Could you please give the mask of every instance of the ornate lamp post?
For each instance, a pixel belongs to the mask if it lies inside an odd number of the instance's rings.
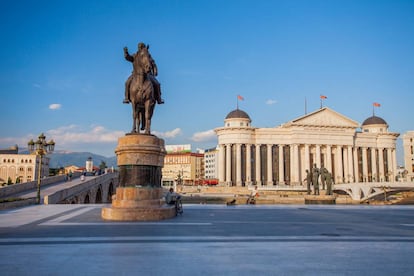
[[[36,156],[39,156],[38,178],[37,181],[37,196],[36,200],[37,204],[40,204],[40,189],[41,183],[42,161],[42,157],[45,155],[54,151],[55,142],[52,139],[48,142],[46,142],[46,138],[44,134],[40,134],[37,141],[35,143],[32,138],[28,143],[28,148],[30,153],[32,154],[36,154]]]

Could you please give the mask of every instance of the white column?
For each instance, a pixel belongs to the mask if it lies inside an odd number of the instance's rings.
[[[316,145],[316,155],[315,159],[316,159],[314,163],[316,163],[317,167],[320,168],[321,166],[321,149],[320,145]]]
[[[359,162],[358,157],[358,147],[355,147],[353,151],[354,151],[353,154],[354,154],[353,158],[354,162],[353,161],[354,169],[354,182],[359,182],[359,165],[358,160]]]
[[[331,145],[327,145],[326,147],[326,151],[327,159],[326,157],[327,163],[326,161],[326,166],[325,166],[330,173],[332,173],[332,150]]]
[[[261,146],[260,144],[256,144],[256,155],[255,153],[256,159],[256,184],[258,185],[262,185],[261,180],[261,149],[260,151]]]
[[[273,145],[269,144],[267,146],[267,185],[272,186],[273,186],[273,178],[272,161],[272,146]]]
[[[352,150],[352,146],[348,146],[347,148],[348,154],[348,170],[349,182],[354,182],[355,176],[354,178],[353,161]]]
[[[294,160],[293,145],[289,144],[291,145],[288,145],[289,149],[289,159],[290,163],[289,178],[289,185],[292,185],[293,183],[294,171]]]
[[[363,182],[367,182],[368,176],[368,172],[367,155],[367,149],[368,148],[364,147],[362,149],[362,159],[363,175]]]
[[[392,164],[391,149],[386,149],[387,153],[387,169],[388,181],[392,181],[394,173],[392,170],[393,165]]]
[[[392,180],[393,181],[395,181],[395,176],[397,176],[397,166],[396,151],[395,149],[392,149],[392,153],[393,167],[393,176],[394,176]]]
[[[304,147],[304,153],[305,157],[304,155],[305,164],[304,162],[305,169],[308,169],[310,173],[312,166],[310,163],[310,157],[309,144],[305,144]]]
[[[251,185],[252,181],[251,183],[251,144],[246,144],[246,185]]]
[[[280,184],[284,184],[284,158],[283,145],[278,145],[279,149],[279,182]]]
[[[379,181],[382,182],[385,180],[384,167],[384,158],[383,153],[384,155],[384,150],[383,148],[379,148],[378,150],[379,164]]]
[[[349,169],[348,166],[348,164],[349,166],[348,161],[347,146],[344,146],[343,151],[343,160],[344,176],[344,183],[348,183],[348,174],[349,176],[348,169]]]
[[[225,181],[227,185],[231,185],[231,160],[231,144],[227,144],[226,147],[226,181]]]
[[[337,145],[336,148],[337,153],[336,156],[336,183],[343,183],[343,169],[342,152],[342,147],[341,145]]]
[[[306,175],[306,170],[311,171],[310,161],[309,152],[309,144],[304,144],[303,147],[303,158],[302,158],[300,145],[299,148],[299,150],[301,158],[301,176],[300,181],[303,185],[303,181]]]
[[[377,182],[378,180],[377,170],[376,163],[376,148],[371,148],[371,166],[372,172],[371,170],[372,176],[372,182]]]
[[[299,157],[298,144],[294,144],[293,146],[292,144],[293,150],[293,156],[290,158],[293,159],[293,167],[291,170],[291,182],[292,184],[296,184],[300,183],[300,178],[299,161]]]
[[[241,179],[242,175],[241,166],[242,161],[241,158],[241,144],[236,144],[236,186],[241,186],[242,182]]]
[[[219,174],[219,182],[220,184],[224,184],[225,182],[225,145],[221,144],[219,146],[219,166],[218,170]]]
[[[392,153],[391,148],[388,148],[387,151],[387,155],[388,167],[389,177],[388,181],[390,182],[394,180],[394,176],[395,172],[393,170],[394,165],[393,167]]]

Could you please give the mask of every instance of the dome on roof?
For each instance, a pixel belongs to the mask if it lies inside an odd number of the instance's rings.
[[[362,124],[362,126],[373,125],[377,125],[379,124],[383,125],[387,125],[387,122],[383,119],[374,115],[374,116],[367,118]]]
[[[248,114],[245,112],[239,109],[238,109],[231,111],[226,117],[225,119],[237,118],[241,118],[251,120]]]

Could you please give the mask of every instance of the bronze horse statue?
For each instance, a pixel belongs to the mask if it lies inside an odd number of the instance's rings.
[[[151,58],[147,47],[143,47],[134,57],[134,69],[133,76],[129,88],[129,96],[133,111],[132,113],[133,119],[133,123],[131,133],[139,133],[140,125],[145,134],[151,134],[151,120],[156,102],[154,97],[155,89],[159,89],[159,84],[155,78],[151,75],[152,67]]]

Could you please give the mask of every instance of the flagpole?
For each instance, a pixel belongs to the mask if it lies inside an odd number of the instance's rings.
[[[307,100],[305,96],[305,116],[307,113]]]

